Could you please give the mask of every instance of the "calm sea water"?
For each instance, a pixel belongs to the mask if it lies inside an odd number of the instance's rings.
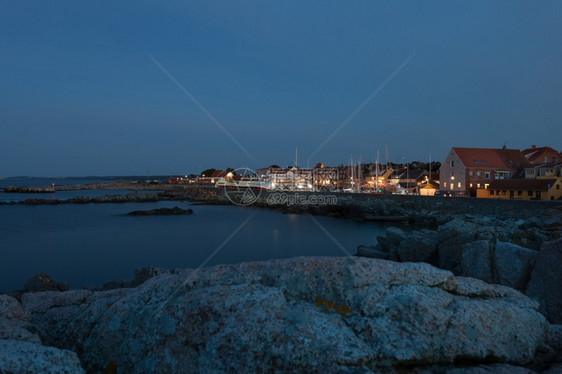
[[[133,279],[135,267],[156,266],[170,268],[194,268],[208,260],[206,266],[300,256],[345,256],[344,251],[325,234],[309,216],[288,214],[263,209],[231,206],[206,206],[172,201],[172,202],[38,206],[0,206],[0,292],[20,289],[28,278],[40,272],[47,273],[56,280],[70,282],[72,288],[80,288],[84,285],[100,286],[107,280]],[[386,226],[376,223],[360,223],[328,217],[314,217],[348,252],[354,254],[358,244],[373,244],[377,235],[381,235]],[[174,206],[193,209],[195,214],[187,216],[126,216],[129,211]],[[228,237],[237,230],[246,219],[253,216],[229,241]],[[79,191],[84,195],[89,195],[108,191]],[[208,257],[223,244],[214,257]]]

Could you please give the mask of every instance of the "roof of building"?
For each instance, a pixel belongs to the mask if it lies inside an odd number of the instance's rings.
[[[453,149],[460,159],[463,164],[467,167],[488,167],[492,168],[505,167],[505,163],[502,159],[498,154],[496,149],[478,148],[460,148],[454,147]]]
[[[434,181],[428,181],[428,182],[423,184],[420,188],[425,189],[439,189],[439,183],[437,183]]]
[[[401,174],[400,173],[398,177],[399,179],[404,180],[408,179],[409,180],[415,179],[416,180],[421,178],[424,176],[429,174],[427,170],[410,170],[402,169],[400,170]]]
[[[539,161],[540,162],[539,158],[545,153],[547,152],[552,153],[557,153],[560,157],[562,160],[562,154],[554,149],[550,147],[544,146],[546,147],[536,147],[532,146],[531,148],[526,149],[522,151],[523,154],[529,162],[534,163],[535,161]]]
[[[463,164],[467,167],[496,168],[515,169],[524,168],[528,163],[521,151],[516,149],[502,149],[480,148],[469,148],[453,147],[453,149],[460,159]]]
[[[208,177],[211,178],[218,178],[226,176],[228,173],[227,171],[223,170],[216,170],[213,174]]]
[[[528,161],[520,150],[516,149],[502,149],[504,148],[496,150],[499,156],[505,164],[509,167],[517,169],[521,169],[528,165]]]
[[[490,182],[489,189],[500,190],[521,190],[546,191],[556,183],[557,179],[508,179],[506,180],[494,180]]]
[[[562,163],[542,163],[544,164],[533,165],[529,165],[525,168],[531,169],[552,168],[562,168]]]

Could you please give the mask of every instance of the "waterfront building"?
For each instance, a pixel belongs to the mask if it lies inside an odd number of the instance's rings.
[[[487,189],[479,189],[477,192],[477,197],[484,198],[516,199],[523,200],[555,200],[562,199],[562,179],[533,179],[517,178],[519,179],[499,180],[492,181]]]
[[[528,161],[520,150],[503,148],[499,149],[477,148],[467,148],[453,147],[449,152],[442,164],[439,171],[440,186],[440,190],[444,191],[459,192],[464,192],[472,196],[476,196],[477,189],[487,189],[492,181],[501,180],[506,180],[519,175],[523,173],[523,169],[528,165]]]

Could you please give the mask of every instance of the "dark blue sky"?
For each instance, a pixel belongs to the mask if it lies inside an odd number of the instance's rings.
[[[562,1],[422,2],[325,1],[305,2],[224,1],[151,3],[100,1],[0,1],[0,176],[23,175],[56,176],[196,173],[207,167],[256,167],[291,164],[298,145],[300,166],[346,119],[351,113],[412,55],[408,63],[311,159],[309,163],[347,164],[351,155],[371,162],[387,142],[392,162],[404,154],[410,160],[442,159],[451,146],[496,147],[525,148],[533,144],[562,148]],[[248,157],[150,58],[150,54],[208,110],[255,159]]]

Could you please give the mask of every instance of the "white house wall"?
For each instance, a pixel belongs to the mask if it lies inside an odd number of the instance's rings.
[[[466,191],[466,168],[454,150],[451,149],[441,166],[439,170],[440,186],[440,190],[447,191]]]

